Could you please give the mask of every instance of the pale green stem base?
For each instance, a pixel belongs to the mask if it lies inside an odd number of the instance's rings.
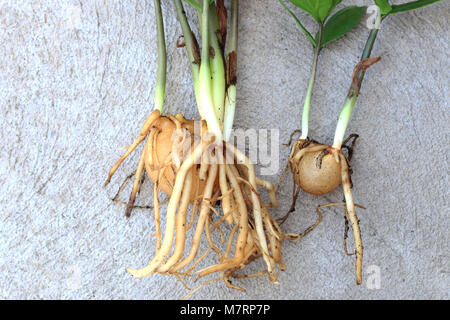
[[[322,34],[323,28],[323,24],[319,24],[319,30],[318,41],[315,50],[311,74],[307,89],[303,107],[302,118],[302,131],[300,139],[305,139],[308,137],[309,125],[309,114],[311,102],[312,95],[315,82],[319,55],[321,47]]]
[[[345,133],[349,120],[356,102],[358,96],[354,96],[346,99],[343,105],[341,112],[339,116],[335,134],[334,142],[332,147],[338,150],[342,149],[341,148]]]
[[[236,85],[232,85],[228,87],[227,94],[225,102],[224,126],[224,141],[228,141],[230,137],[232,128],[233,126],[235,111],[236,103]]]
[[[347,97],[344,103],[340,114],[338,120],[335,133],[334,141],[332,147],[337,150],[341,149],[342,144],[349,121],[351,115],[358,96],[360,87],[359,87],[355,93],[351,97]],[[378,29],[372,29],[369,35],[364,48],[361,60],[369,57],[371,53],[375,41],[378,33]],[[365,71],[361,70],[359,76],[361,79],[361,83],[364,76],[364,72]]]
[[[158,110],[162,113],[163,108],[164,104],[165,93],[166,79],[166,66],[167,62],[164,29],[163,19],[160,0],[154,0],[157,35],[158,61],[158,65],[156,83],[155,89],[154,104],[154,110]]]

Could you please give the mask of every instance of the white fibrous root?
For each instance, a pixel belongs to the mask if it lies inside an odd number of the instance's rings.
[[[133,208],[143,175],[147,174],[154,183],[154,200],[156,251],[148,265],[140,269],[127,268],[128,272],[139,278],[158,273],[185,277],[194,275],[198,278],[212,274],[218,274],[228,287],[245,290],[231,283],[230,277],[246,277],[235,272],[262,256],[266,268],[257,275],[267,274],[270,281],[277,283],[279,271],[285,269],[282,259],[282,240],[290,237],[282,233],[278,224],[269,213],[269,207],[278,206],[272,183],[256,177],[254,166],[248,158],[231,144],[222,141],[216,142],[208,135],[205,122],[202,123],[200,132],[195,132],[194,120],[185,120],[180,114],[173,116],[162,116],[156,109],[146,121],[139,136],[109,172],[107,183],[123,161],[142,142],[147,138],[144,148],[140,158],[126,212],[128,216]],[[170,197],[165,215],[160,213],[158,193],[161,189]],[[200,264],[210,252],[216,252],[217,263],[200,268]],[[269,192],[270,203],[263,203],[257,188],[263,188]],[[223,238],[220,243],[214,243],[213,234],[219,232],[222,238],[224,229],[229,230],[227,239]],[[206,241],[208,249],[199,257],[202,239]],[[161,230],[161,219],[165,220],[165,231]],[[221,228],[225,224],[229,227]]]

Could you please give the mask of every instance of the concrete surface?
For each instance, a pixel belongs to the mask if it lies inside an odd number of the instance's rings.
[[[124,177],[135,169],[138,153],[126,161],[108,187],[102,187],[108,170],[122,152],[121,147],[132,142],[152,108],[154,82],[156,75],[156,51],[153,1],[0,1],[0,111],[0,206],[0,298],[32,299],[159,299],[182,298],[187,292],[175,278],[158,275],[140,279],[133,279],[123,268],[144,266],[154,251],[153,220],[150,210],[136,210],[130,220],[124,219],[122,206],[109,201]],[[368,209],[359,213],[365,250],[363,286],[357,287],[354,280],[354,259],[345,255],[342,246],[344,224],[342,207],[329,209],[318,229],[298,243],[286,243],[283,250],[288,271],[281,274],[278,287],[264,278],[235,281],[247,289],[247,294],[225,288],[224,283],[215,283],[195,294],[193,299],[386,299],[449,298],[449,280],[448,131],[449,10],[448,1],[411,13],[400,14],[384,21],[372,54],[382,56],[382,60],[369,70],[348,131],[361,134],[353,161],[354,199]],[[241,1],[239,56],[238,105],[235,128],[279,129],[281,144],[300,123],[300,108],[308,79],[312,54],[311,47],[289,16],[275,0]],[[310,129],[311,136],[320,141],[331,143],[339,110],[348,88],[353,67],[357,61],[369,31],[362,22],[354,32],[324,49],[319,62],[318,80],[313,98]],[[167,112],[182,112],[188,117],[197,116],[185,51],[174,46],[180,32],[171,1],[164,1],[168,59]],[[302,194],[296,210],[285,227],[292,231],[300,231],[314,221],[315,205],[342,200],[341,190],[321,198]],[[291,185],[290,176],[278,195],[282,206],[271,213],[280,217],[289,207]],[[276,184],[288,155],[288,148],[280,146],[280,167],[277,174],[265,177]],[[139,203],[151,203],[151,184],[146,183]],[[311,20],[299,12],[309,29],[314,29]],[[257,264],[248,270],[256,272],[263,265]]]

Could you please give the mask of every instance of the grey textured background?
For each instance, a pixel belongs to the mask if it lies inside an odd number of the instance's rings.
[[[124,219],[122,206],[109,201],[124,177],[135,169],[138,157],[137,152],[123,165],[108,188],[102,187],[107,172],[122,152],[121,147],[132,142],[152,108],[154,82],[156,75],[156,49],[152,1],[0,1],[0,111],[0,206],[0,298],[113,299],[157,299],[180,298],[187,292],[175,278],[157,275],[141,279],[133,279],[123,268],[144,266],[153,253],[153,219],[150,211],[136,210],[131,219]],[[354,259],[346,256],[342,250],[343,227],[343,208],[329,208],[317,230],[298,243],[284,243],[284,253],[287,270],[279,277],[280,285],[273,285],[265,277],[235,282],[247,288],[247,294],[225,288],[224,283],[215,283],[198,292],[193,298],[226,299],[394,298],[449,298],[448,116],[448,33],[449,7],[446,1],[415,12],[400,14],[384,21],[372,54],[382,56],[382,60],[369,70],[348,131],[361,134],[353,161],[354,199],[369,209],[359,212],[365,249],[363,286],[356,287],[354,277]],[[235,128],[279,129],[281,144],[300,123],[300,108],[309,76],[312,49],[293,21],[275,0],[241,1],[240,16],[238,107]],[[310,134],[317,140],[331,144],[338,113],[348,88],[353,67],[357,62],[369,31],[362,22],[351,34],[325,48],[321,55],[311,114]],[[180,32],[171,1],[163,1],[168,55],[167,112],[182,112],[189,118],[197,115],[185,51],[174,46]],[[342,200],[340,189],[322,198],[302,194],[295,213],[284,227],[299,232],[313,221],[315,205]],[[279,193],[281,207],[271,212],[275,216],[282,216],[289,206],[291,186],[290,176]],[[373,290],[367,288],[368,269],[372,264],[380,268],[381,288]],[[289,153],[288,148],[280,146],[280,172],[266,178],[276,183]],[[151,186],[147,183],[139,200],[140,204],[151,202]],[[81,10],[80,22],[69,18],[78,6]],[[312,21],[303,14],[299,14],[309,28],[314,29]],[[249,269],[257,272],[262,265],[257,264]]]

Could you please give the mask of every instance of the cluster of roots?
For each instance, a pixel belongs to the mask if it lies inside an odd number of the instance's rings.
[[[330,203],[316,207],[317,221],[303,232],[295,237],[290,237],[294,240],[298,240],[314,229],[320,222],[322,218],[321,209],[332,206],[345,206],[345,219],[344,248],[347,255],[356,255],[356,260],[355,271],[357,284],[362,284],[362,268],[363,248],[358,217],[357,218],[355,207],[366,209],[354,202],[351,190],[352,186],[351,178],[352,170],[350,163],[353,152],[353,148],[358,135],[352,133],[344,142],[342,146],[347,152],[347,156],[340,150],[336,150],[331,145],[322,144],[310,139],[298,139],[294,144],[291,150],[288,164],[282,176],[282,180],[288,168],[292,171],[293,181],[293,186],[292,203],[290,209],[280,222],[283,223],[291,212],[295,211],[295,206],[300,190],[307,192],[314,195],[323,195],[332,191],[341,184],[342,184],[345,201],[338,203]],[[352,229],[355,249],[355,253],[348,253],[346,242],[349,221]],[[295,132],[294,131],[288,144],[290,145]],[[348,143],[352,140],[350,146]]]
[[[278,224],[269,213],[268,207],[277,205],[273,184],[256,177],[254,167],[248,158],[232,145],[222,141],[216,142],[208,136],[205,122],[202,123],[200,132],[194,132],[194,120],[187,120],[180,114],[162,116],[156,109],[145,122],[140,135],[111,169],[106,184],[120,165],[140,143],[146,140],[135,175],[130,199],[127,204],[126,215],[129,216],[146,172],[154,183],[154,209],[156,249],[154,256],[146,266],[140,269],[127,268],[128,272],[139,278],[155,273],[176,275],[179,279],[196,274],[197,278],[212,274],[218,274],[217,280],[224,280],[228,287],[244,290],[231,283],[230,277],[245,277],[235,272],[261,256],[266,264],[264,270],[253,275],[267,274],[271,282],[277,282],[279,271],[285,268],[282,261],[282,239],[293,237],[288,234],[283,234]],[[170,196],[165,217],[165,232],[160,231],[159,189]],[[198,265],[210,252],[215,252],[217,256],[217,263],[197,270]],[[271,203],[263,203],[258,192],[259,186],[268,191]],[[210,247],[198,258],[201,240],[204,233]],[[186,145],[186,140],[191,148],[188,152],[180,152],[174,145]],[[214,244],[212,235],[219,231],[222,244]],[[228,240],[221,229],[222,225],[227,225]],[[178,132],[177,137],[174,142],[174,132]],[[191,227],[193,232],[186,233]],[[216,210],[220,206],[222,210]]]

